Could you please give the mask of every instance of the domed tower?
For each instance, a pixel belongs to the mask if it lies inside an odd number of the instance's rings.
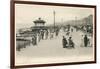
[[[46,22],[40,18],[39,18],[36,20],[32,22],[36,25],[33,27],[32,26],[32,31],[35,31],[46,30],[45,24]]]
[[[38,18],[38,20],[33,21],[36,27],[43,27],[45,25],[45,21],[40,18]]]

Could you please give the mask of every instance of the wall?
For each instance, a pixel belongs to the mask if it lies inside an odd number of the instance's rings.
[[[0,69],[11,69],[9,68],[10,64],[10,36],[9,38],[10,34],[10,0],[1,0],[0,3]],[[100,51],[100,45],[99,47],[100,43],[99,44],[100,38],[99,40],[100,36],[97,36],[97,64],[91,64],[77,65],[62,66],[45,67],[35,68],[33,69],[98,69],[100,66],[99,67],[100,63],[100,53],[99,55]],[[100,27],[98,26],[100,26],[99,22],[100,24],[100,18],[99,20],[100,16],[100,13],[99,14],[98,12],[100,12],[100,4],[99,5],[100,1],[98,0],[33,0],[36,1],[51,2],[63,3],[67,3],[80,4],[96,5],[97,5],[97,30],[97,35],[100,35],[99,29],[100,29]]]

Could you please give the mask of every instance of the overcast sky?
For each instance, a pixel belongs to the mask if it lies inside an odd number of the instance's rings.
[[[20,27],[18,28],[23,27],[29,27],[33,25],[34,27],[34,25],[33,21],[39,18],[40,17],[44,20],[46,21],[46,25],[51,24],[52,24],[54,19],[53,12],[54,10],[56,13],[56,17],[55,15],[56,19],[55,21],[57,22],[61,22],[62,20],[65,21],[71,20],[75,20],[75,18],[76,16],[78,20],[79,19],[86,17],[91,14],[93,14],[94,11],[93,8],[85,8],[73,7],[69,7],[55,6],[40,5],[36,5],[22,4],[16,4],[15,7],[15,19],[16,27]]]

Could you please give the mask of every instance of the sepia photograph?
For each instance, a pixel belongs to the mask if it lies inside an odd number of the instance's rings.
[[[55,5],[51,3],[42,3],[29,3],[29,5],[26,1],[25,4],[21,2],[21,3],[16,1],[14,4],[14,45],[14,52],[15,66],[34,65],[52,64],[67,63],[67,64],[74,63],[80,62],[78,63],[85,62],[95,62],[95,53],[96,43],[95,45],[96,39],[95,41],[96,37],[95,24],[96,24],[95,17],[95,6],[75,5],[71,5],[69,4],[68,6],[64,4],[65,5],[61,4]]]

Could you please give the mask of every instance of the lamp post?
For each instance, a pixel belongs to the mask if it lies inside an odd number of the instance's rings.
[[[55,11],[53,11],[54,19],[54,33],[55,31]]]

